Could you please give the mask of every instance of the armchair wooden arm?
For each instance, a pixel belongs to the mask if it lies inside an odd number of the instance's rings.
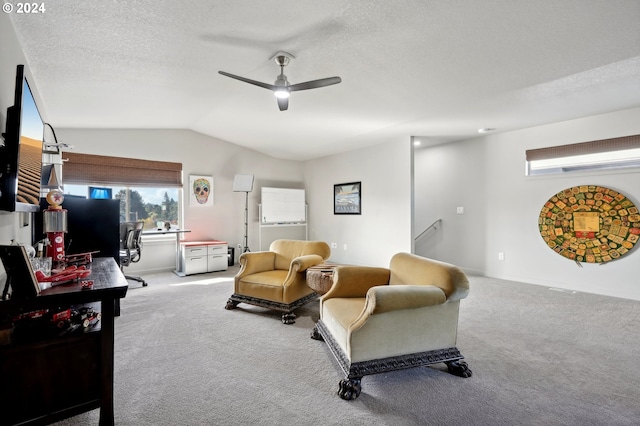
[[[288,274],[283,284],[285,287],[291,285],[296,281],[296,277],[298,273],[306,271],[310,267],[321,264],[324,260],[321,256],[312,254],[313,255],[305,255],[294,258],[291,262]]]
[[[239,261],[241,268],[236,277],[241,277],[252,274],[272,270],[274,269],[276,254],[273,252],[265,251],[263,252],[245,252],[239,257]]]
[[[390,269],[375,267],[342,265],[335,268],[333,279],[333,287],[323,296],[321,300],[326,300],[336,297],[365,297],[368,291],[371,287],[389,284]]]
[[[291,269],[295,268],[299,272],[305,271],[310,267],[315,266],[321,264],[324,260],[322,256],[314,254],[305,255],[294,258],[291,263],[292,267]]]
[[[371,315],[405,309],[412,309],[441,304],[447,301],[446,296],[443,290],[434,286],[410,285],[389,285],[383,286],[372,287],[367,293],[366,301],[364,311]]]
[[[366,297],[365,304],[360,315],[347,327],[350,334],[364,326],[369,319],[374,315],[382,314],[394,311],[414,309],[443,304],[447,301],[445,293],[439,288],[434,286],[412,285],[384,285],[372,287],[368,291]]]
[[[460,300],[466,297],[469,291],[469,283],[467,277],[459,267],[445,262],[425,258],[411,254],[405,253],[398,253],[390,260],[390,266],[391,274],[389,284],[402,284],[431,285],[441,288],[447,296],[447,300],[452,301]]]

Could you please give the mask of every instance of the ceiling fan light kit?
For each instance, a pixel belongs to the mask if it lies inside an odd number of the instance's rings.
[[[284,99],[289,98],[290,94],[290,92],[284,88],[282,88],[274,91],[274,95],[278,98]]]
[[[253,80],[243,77],[231,74],[220,70],[219,74],[241,81],[271,90],[272,90],[277,99],[278,106],[281,111],[288,110],[288,99],[291,92],[296,91],[305,90],[324,87],[340,83],[341,77],[331,77],[299,83],[291,85],[284,74],[284,67],[288,65],[295,56],[287,52],[279,51],[272,58],[280,68],[280,73],[277,77],[273,85]]]

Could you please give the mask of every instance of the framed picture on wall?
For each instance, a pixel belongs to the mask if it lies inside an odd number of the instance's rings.
[[[334,185],[334,214],[352,214],[357,215],[361,214],[361,182],[352,182],[348,183],[338,184]]]
[[[190,206],[213,206],[214,202],[213,183],[213,176],[189,175],[189,192]]]

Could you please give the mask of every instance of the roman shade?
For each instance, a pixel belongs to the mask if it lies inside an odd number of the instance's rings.
[[[63,184],[85,184],[90,183],[95,184],[131,186],[182,187],[182,163],[155,161],[117,157],[65,152],[63,156],[65,160],[63,167]]]
[[[535,161],[573,156],[631,149],[640,148],[640,135],[629,136],[607,139],[571,144],[536,149],[526,150],[526,161],[530,162]]]

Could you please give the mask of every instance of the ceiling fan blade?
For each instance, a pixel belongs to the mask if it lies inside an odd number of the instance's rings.
[[[342,81],[340,77],[329,77],[331,78],[326,78],[289,85],[288,88],[291,91],[297,91],[318,88],[324,87],[340,83]]]
[[[271,84],[261,82],[253,80],[239,76],[224,72],[225,71],[219,71],[219,74],[241,81],[254,85],[265,88],[271,90],[275,90],[277,87]]]
[[[288,104],[289,98],[277,98],[278,108],[279,106],[280,111],[286,111],[288,108]]]

